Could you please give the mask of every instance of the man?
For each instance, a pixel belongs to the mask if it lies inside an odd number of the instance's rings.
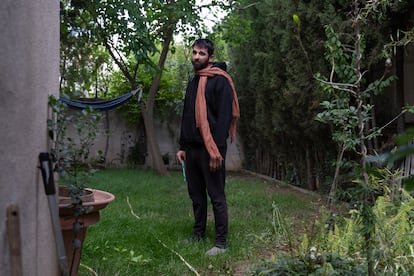
[[[228,215],[225,191],[225,160],[227,148],[227,139],[230,135],[233,142],[236,129],[236,120],[239,116],[239,107],[236,93],[232,79],[225,71],[226,67],[225,63],[213,63],[214,53],[214,45],[209,39],[197,39],[193,45],[192,56],[191,60],[195,75],[189,82],[186,91],[182,120],[180,140],[180,149],[176,155],[179,162],[185,165],[188,188],[188,192],[192,202],[195,220],[192,239],[197,241],[204,238],[206,234],[207,210],[207,192],[211,200],[215,221],[215,246],[205,253],[211,256],[227,252]]]

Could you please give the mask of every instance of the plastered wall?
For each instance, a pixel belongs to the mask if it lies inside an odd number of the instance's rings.
[[[128,156],[131,152],[131,148],[135,147],[144,134],[136,128],[127,125],[125,118],[121,116],[121,114],[115,110],[105,111],[104,115],[109,119],[103,118],[101,126],[101,133],[105,133],[105,129],[109,129],[109,136],[101,134],[97,138],[95,144],[92,149],[92,155],[99,150],[106,152],[105,165],[106,168],[120,168],[128,166]],[[177,123],[168,123],[155,120],[155,128],[157,139],[160,149],[162,155],[168,155],[169,159],[169,168],[180,167],[176,162],[175,155],[179,147],[178,143],[180,130],[179,119]],[[236,137],[235,143],[228,142],[228,149],[226,161],[226,166],[227,170],[237,171],[241,169],[243,156],[240,140]],[[144,165],[149,166],[152,162],[151,155],[146,155]],[[73,129],[69,129],[68,134],[73,136]],[[75,110],[70,112],[80,112]],[[145,139],[143,143],[145,144]]]
[[[58,275],[57,256],[48,204],[37,165],[39,153],[47,150],[46,124],[47,114],[47,94],[58,94],[59,62],[59,2],[50,0],[25,1],[21,0],[1,0],[0,5],[0,141],[0,274],[5,276],[20,272],[24,275]],[[7,218],[7,209],[15,208],[14,216]],[[11,251],[11,242],[15,245]]]

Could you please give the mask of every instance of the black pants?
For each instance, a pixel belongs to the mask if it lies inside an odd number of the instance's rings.
[[[188,192],[193,204],[193,208],[195,220],[193,234],[201,237],[205,236],[207,217],[207,192],[210,198],[213,208],[215,222],[216,246],[225,247],[228,233],[228,215],[225,191],[225,162],[223,161],[222,168],[214,172],[210,171],[209,164],[210,157],[204,146],[199,148],[191,148],[186,151],[186,171],[188,183]],[[226,148],[220,150],[222,156],[225,160]]]

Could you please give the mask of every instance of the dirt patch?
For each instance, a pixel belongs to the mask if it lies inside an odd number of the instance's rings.
[[[245,170],[239,171],[232,171],[227,173],[227,177],[233,179],[237,179],[255,182],[259,179],[273,184],[268,186],[269,192],[281,191],[285,191],[296,194],[297,196],[302,197],[309,199],[309,196],[314,197],[315,200],[322,200],[321,195],[314,191],[307,190],[303,188],[285,183],[285,182],[281,181],[265,175],[263,175]]]

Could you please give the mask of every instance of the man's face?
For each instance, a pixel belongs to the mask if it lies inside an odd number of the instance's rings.
[[[212,56],[210,56],[209,57],[207,48],[202,48],[195,46],[194,45],[192,53],[192,57],[191,61],[193,65],[194,70],[197,71],[206,68],[208,65],[212,60]]]

